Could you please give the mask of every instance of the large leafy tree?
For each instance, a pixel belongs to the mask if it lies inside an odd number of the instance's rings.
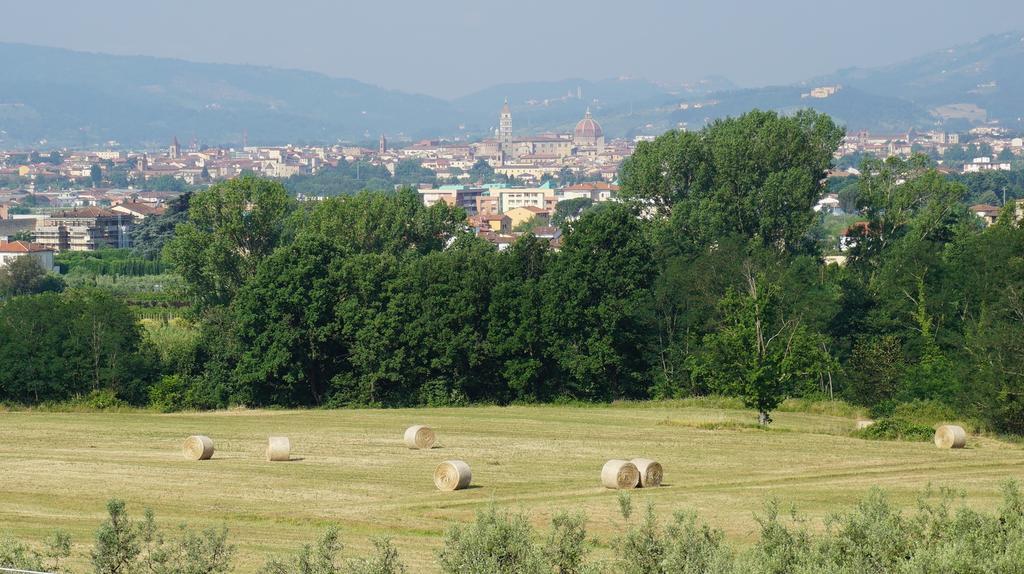
[[[621,203],[589,212],[569,227],[561,252],[543,278],[543,320],[548,345],[564,381],[559,391],[563,395],[589,399],[605,399],[642,396],[647,390],[643,382],[647,369],[644,356],[646,334],[643,327],[641,309],[655,272],[650,244],[634,211]]]
[[[496,378],[502,382],[498,390],[501,394],[508,393],[507,398],[525,401],[546,400],[558,394],[557,379],[552,372],[550,356],[544,335],[542,307],[540,303],[543,299],[542,280],[553,260],[547,242],[529,234],[519,239],[507,250],[498,254],[494,263],[494,282],[486,315],[488,352],[495,362]]]
[[[13,298],[0,305],[0,359],[6,367],[0,371],[0,399],[28,403],[50,400],[63,400],[79,394],[99,390],[111,390],[123,399],[135,402],[143,400],[145,388],[154,373],[157,358],[143,336],[141,328],[131,311],[122,303],[102,292],[73,290],[60,294],[51,293]]]
[[[214,185],[191,198],[188,213],[188,222],[177,225],[174,238],[165,246],[165,255],[186,281],[188,295],[198,309],[228,304],[245,281],[254,276],[260,262],[280,244],[285,227],[286,217],[294,205],[278,182],[250,177],[243,177]]]
[[[826,115],[807,110],[788,116],[756,110],[738,117],[719,120],[697,133],[669,132],[650,142],[641,144],[622,168],[622,195],[649,211],[672,220],[672,238],[678,250],[713,244],[719,238],[732,235],[755,238],[765,245],[787,250],[799,249],[805,245],[805,236],[814,222],[813,206],[824,191],[825,176],[844,132]]]
[[[747,407],[757,409],[761,425],[771,422],[770,413],[786,397],[816,386],[819,379],[832,368],[833,362],[826,349],[826,338],[807,327],[800,316],[789,315],[786,308],[780,304],[782,287],[748,262],[743,266],[743,290],[730,290],[720,303],[723,319],[718,330],[704,337],[702,353],[694,356],[694,376],[705,379],[707,387],[723,394],[739,396]]]
[[[335,313],[336,301],[345,297],[345,284],[333,269],[333,263],[342,256],[338,248],[326,241],[305,238],[277,251],[261,263],[255,275],[239,291],[231,306],[236,331],[241,349],[236,376],[255,404],[283,404],[287,405],[322,404],[327,397],[331,378],[340,370],[348,368],[346,361],[347,350],[341,337],[344,327]]]
[[[440,202],[428,208],[424,207],[417,193],[408,187],[394,193],[368,192],[327,199],[315,207],[301,223],[302,233],[322,236],[353,252],[398,254],[409,249],[422,254],[441,249],[458,232],[464,228],[465,213],[461,210]]]
[[[423,403],[440,405],[463,402],[468,399],[501,398],[501,388],[496,388],[490,375],[492,371],[486,345],[487,331],[486,320],[496,252],[492,246],[479,238],[460,238],[448,249],[412,259],[403,268],[393,287],[395,293],[388,312],[394,317],[400,318],[402,323],[399,340],[407,364],[404,375],[407,380],[421,382],[420,399]]]

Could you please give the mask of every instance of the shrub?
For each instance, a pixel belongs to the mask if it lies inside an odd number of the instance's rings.
[[[104,389],[106,390],[96,390],[91,392],[84,398],[83,403],[87,407],[98,410],[104,410],[122,408],[129,406],[125,401],[120,400],[112,390]]]
[[[399,556],[397,548],[387,539],[377,539],[373,541],[375,554],[367,558],[354,559],[348,563],[351,574],[404,574],[406,569]]]
[[[149,388],[149,403],[151,407],[163,412],[174,412],[184,408],[186,395],[188,391],[189,386],[187,378],[182,375],[164,375],[159,382]]]
[[[109,516],[96,533],[95,545],[90,555],[95,574],[132,574],[136,572],[147,571],[153,574],[223,574],[230,571],[235,548],[227,543],[227,529],[208,529],[200,533],[193,532],[184,525],[178,526],[178,538],[168,539],[157,526],[152,512],[147,509],[143,522],[132,520],[129,516],[124,502],[115,499],[110,501],[107,506]]]
[[[9,537],[0,538],[0,567],[7,568],[51,572],[55,574],[65,573],[61,563],[70,556],[71,545],[69,536],[65,533],[58,531],[46,540],[42,550],[33,548]]]
[[[854,435],[864,439],[877,440],[931,441],[935,432],[933,427],[919,424],[896,418],[882,418],[867,428],[855,431]]]
[[[544,556],[556,574],[579,574],[586,571],[585,562],[589,549],[586,543],[586,516],[581,512],[572,513],[560,512],[553,517],[549,536],[544,549]]]
[[[540,574],[552,571],[545,563],[542,550],[533,541],[534,532],[525,515],[498,511],[493,504],[477,513],[475,522],[464,526],[455,526],[447,532],[439,558],[442,571],[449,573],[502,574],[513,572],[520,574]]]
[[[637,525],[630,527],[617,545],[619,557],[619,571],[628,574],[655,574],[663,572],[661,565],[665,550],[665,542],[662,537],[655,513],[652,505],[648,505],[642,521]]]
[[[405,566],[401,563],[397,549],[386,539],[374,540],[375,553],[369,557],[344,561],[340,556],[343,549],[338,528],[330,525],[323,533],[314,545],[307,544],[291,561],[271,560],[259,571],[263,574],[404,574]]]
[[[710,528],[707,524],[700,521],[694,512],[677,512],[672,523],[665,530],[664,558],[661,565],[662,572],[678,574],[722,574],[734,571],[734,558],[732,550],[727,545],[722,531]]]

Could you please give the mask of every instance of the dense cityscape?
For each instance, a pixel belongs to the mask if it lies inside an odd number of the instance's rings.
[[[513,129],[513,114],[507,99],[499,114],[494,137],[472,142],[426,140],[392,148],[383,134],[376,148],[353,146],[244,146],[239,149],[202,146],[194,141],[184,148],[175,137],[164,151],[101,150],[21,150],[0,152],[0,219],[0,241],[27,241],[31,244],[5,248],[49,253],[131,247],[133,227],[149,216],[164,214],[166,204],[187,188],[198,188],[246,174],[277,179],[312,177],[347,166],[350,171],[367,167],[362,185],[371,190],[404,185],[415,187],[427,208],[439,201],[465,209],[468,224],[481,236],[504,249],[526,230],[555,241],[561,234],[550,222],[558,204],[567,200],[608,201],[616,197],[619,166],[632,154],[637,141],[607,140],[599,123],[588,110],[572,132],[517,136]],[[866,157],[907,159],[916,153],[932,157],[942,173],[968,174],[1022,170],[1024,138],[998,126],[977,127],[964,134],[936,131],[877,136],[864,131],[846,135],[834,155],[838,166],[829,174],[833,179],[858,175],[858,159]],[[845,215],[836,192],[823,196],[815,209]],[[982,202],[971,207],[985,221],[993,223],[1001,206]],[[393,179],[401,170],[410,175],[397,185],[379,177],[383,170]],[[298,200],[322,200],[325,196],[299,192]],[[832,93],[824,90],[818,97],[827,97]]]

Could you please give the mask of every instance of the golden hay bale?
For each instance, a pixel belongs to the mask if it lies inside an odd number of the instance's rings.
[[[267,461],[286,461],[290,460],[290,440],[286,437],[269,437],[267,450],[266,451]]]
[[[434,472],[434,483],[439,490],[446,491],[452,491],[467,488],[471,482],[472,476],[471,470],[468,464],[460,460],[449,460],[443,462],[437,466]]]
[[[636,488],[640,480],[640,474],[636,466],[631,462],[624,460],[613,459],[605,463],[602,469],[601,476],[602,483],[605,487],[613,489],[631,489]]]
[[[867,428],[875,424],[875,420],[864,419],[866,420],[856,420],[856,430],[862,430]]]
[[[436,439],[434,432],[428,427],[424,425],[415,425],[410,427],[405,431],[404,440],[407,447],[411,449],[432,449]]]
[[[201,435],[187,437],[183,445],[183,451],[185,458],[192,460],[206,460],[211,458],[214,453],[214,443],[209,437]]]
[[[647,488],[660,486],[663,478],[663,467],[656,461],[649,459],[638,458],[630,461],[637,469],[639,476],[639,483],[641,487]]]
[[[966,444],[966,440],[967,436],[965,431],[962,427],[955,425],[942,425],[936,431],[934,437],[934,442],[937,447],[945,449],[956,448],[963,448]]]

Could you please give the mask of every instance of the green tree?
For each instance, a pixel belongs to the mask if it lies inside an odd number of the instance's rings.
[[[528,401],[550,400],[559,393],[558,379],[553,371],[544,330],[542,301],[544,295],[542,281],[547,272],[553,257],[548,248],[548,243],[531,235],[527,235],[520,238],[506,250],[498,254],[494,262],[493,281],[486,317],[488,353],[496,363],[495,379],[504,383],[495,391],[501,399]]]
[[[647,367],[644,358],[645,333],[640,310],[655,272],[650,246],[638,217],[627,205],[614,204],[605,209],[589,212],[571,225],[564,236],[562,251],[543,278],[543,321],[551,352],[563,377],[558,393],[571,397],[604,400],[623,397],[638,397],[646,394],[646,385],[642,384]]]
[[[567,221],[576,219],[595,204],[591,198],[575,198],[561,201],[556,204],[555,211],[551,219],[552,225],[556,226],[560,226]]]
[[[493,168],[485,159],[478,159],[470,169],[469,173],[473,181],[486,183],[494,181],[495,173]]]
[[[131,574],[137,570],[136,562],[142,552],[143,529],[141,525],[131,520],[126,511],[124,502],[116,499],[110,501],[107,506],[109,517],[100,527],[96,534],[95,546],[90,555],[95,574]]]
[[[192,193],[186,192],[169,201],[163,214],[150,216],[144,219],[132,228],[131,235],[131,240],[135,253],[142,258],[149,260],[156,260],[160,259],[164,246],[173,238],[176,227],[188,221],[188,211]]]
[[[93,164],[90,168],[90,179],[94,188],[99,187],[103,179],[101,167],[97,164]]]
[[[744,291],[730,290],[721,302],[723,322],[719,329],[705,337],[701,353],[694,358],[693,370],[696,377],[705,378],[710,389],[723,394],[741,397],[746,406],[758,410],[760,425],[771,423],[770,413],[782,400],[795,393],[801,386],[814,385],[821,376],[833,368],[833,361],[827,352],[825,338],[807,327],[800,316],[787,316],[786,310],[780,305],[781,285],[768,279],[765,273],[759,272],[748,262],[743,269]]]
[[[321,404],[326,400],[332,376],[351,368],[346,361],[349,351],[344,331],[349,328],[337,314],[339,303],[347,298],[349,287],[348,278],[339,273],[336,264],[345,254],[328,241],[305,238],[293,244],[282,247],[261,263],[254,277],[241,287],[232,305],[232,312],[242,350],[237,369],[240,384],[247,387],[255,404],[304,405]]]
[[[300,224],[303,234],[311,234],[326,238],[348,250],[363,253],[380,253],[397,254],[411,249],[419,253],[426,253],[441,249],[464,226],[465,214],[461,209],[439,202],[428,208],[424,207],[417,193],[410,188],[403,188],[396,193],[364,192],[351,196],[334,197],[319,203]]]
[[[4,267],[0,268],[0,298],[51,292],[61,292],[65,287],[65,282],[60,276],[47,272],[36,257],[29,255],[25,255],[11,260]]]
[[[174,238],[166,244],[164,255],[186,281],[186,294],[198,309],[228,304],[238,289],[255,274],[260,262],[272,253],[281,242],[287,216],[294,206],[280,183],[249,177],[244,177],[217,184],[192,196],[189,202],[187,222],[176,225]]]
[[[814,220],[813,206],[823,193],[825,177],[844,132],[826,115],[807,110],[788,116],[754,110],[739,117],[719,120],[699,132],[669,132],[650,142],[642,142],[621,170],[622,197],[672,220],[672,233],[681,249],[711,244],[718,238],[734,235],[757,239],[764,245],[789,250],[801,248]]]

